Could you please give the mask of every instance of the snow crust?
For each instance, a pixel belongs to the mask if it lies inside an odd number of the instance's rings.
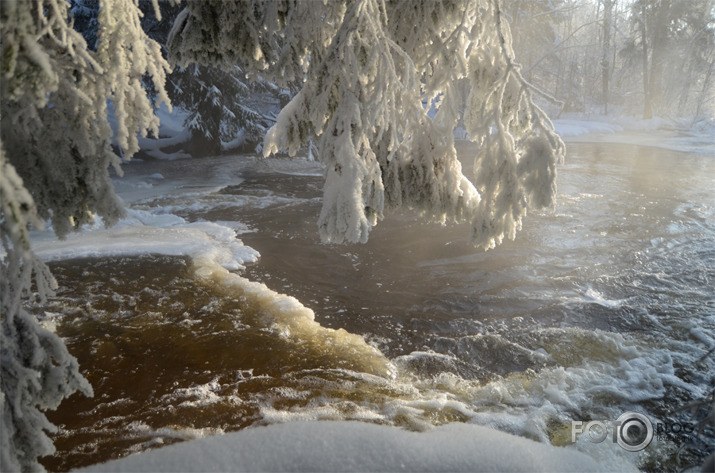
[[[242,269],[245,263],[256,261],[259,256],[257,251],[243,244],[236,236],[236,231],[228,226],[210,222],[188,222],[183,218],[169,214],[154,214],[141,210],[129,209],[127,218],[123,219],[114,227],[107,229],[99,222],[82,232],[70,234],[63,240],[57,240],[54,234],[50,231],[34,234],[32,238],[33,247],[37,255],[45,261],[52,261],[76,258],[156,254],[197,257],[201,257],[228,269]]]
[[[607,471],[588,456],[575,451],[543,444],[476,425],[455,423],[436,428],[427,432],[409,432],[397,428],[357,422],[317,422],[313,421],[282,424],[249,429],[225,435],[204,438],[143,453],[80,470],[80,472],[151,472],[260,471],[283,472],[320,471],[389,471],[434,472],[439,471],[466,472],[510,471],[514,472]]]

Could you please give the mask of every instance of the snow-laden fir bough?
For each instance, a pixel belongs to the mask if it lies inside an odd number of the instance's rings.
[[[0,256],[0,416],[0,471],[35,471],[43,469],[36,459],[55,451],[45,432],[55,429],[41,411],[56,408],[63,399],[78,390],[91,396],[92,388],[79,371],[76,359],[68,353],[64,343],[57,335],[41,327],[36,318],[25,310],[23,303],[33,292],[33,282],[40,300],[52,293],[56,284],[48,269],[33,253],[29,243],[28,225],[41,229],[45,220],[51,220],[54,232],[61,237],[100,216],[110,225],[125,213],[111,183],[107,167],[111,166],[121,174],[120,160],[111,147],[113,137],[126,158],[138,151],[137,135],[158,130],[158,122],[141,80],[146,75],[152,78],[160,100],[167,100],[163,83],[170,66],[162,57],[159,45],[147,37],[140,26],[138,0],[101,0],[97,52],[90,51],[81,35],[72,28],[67,2],[61,0],[3,1],[0,10],[0,44],[2,48],[0,69],[1,131],[0,162],[0,238],[2,245]],[[117,132],[113,135],[108,114],[109,100],[113,105]]]
[[[200,62],[223,67],[238,64],[278,83],[301,80],[304,87],[282,111],[275,126],[267,133],[263,153],[268,155],[284,149],[294,156],[313,137],[318,143],[320,160],[326,165],[323,207],[319,221],[320,236],[327,242],[364,242],[387,207],[414,207],[433,220],[472,221],[472,243],[484,249],[493,248],[506,237],[514,239],[528,208],[551,206],[555,192],[556,164],[563,158],[564,146],[544,113],[533,103],[532,90],[520,73],[513,54],[508,26],[503,22],[497,1],[404,1],[358,0],[350,2],[236,1],[219,3],[188,0],[168,40],[172,59],[180,63]],[[453,131],[461,117],[471,140],[480,144],[471,181],[464,175],[454,147]],[[462,97],[462,80],[468,82],[468,97]],[[427,112],[431,105],[437,110],[433,118]],[[466,101],[465,112],[460,117],[461,103]]]
[[[515,235],[528,208],[551,206],[555,192],[556,165],[563,157],[564,147],[545,114],[533,103],[532,90],[521,75],[513,54],[508,26],[502,20],[497,0],[352,0],[323,2],[292,0],[186,0],[169,38],[170,60],[185,66],[193,62],[222,67],[237,67],[279,84],[298,83],[303,87],[285,108],[264,140],[265,155],[284,149],[293,155],[312,141],[318,143],[319,157],[325,165],[324,201],[318,231],[325,242],[364,242],[387,208],[408,207],[436,221],[471,221],[473,244],[486,250]],[[109,179],[109,165],[121,174],[120,161],[111,146],[114,140],[125,160],[138,150],[137,135],[157,131],[158,124],[141,78],[149,77],[159,100],[168,102],[163,85],[169,68],[159,46],[141,30],[139,0],[101,0],[96,51],[89,50],[81,35],[73,30],[67,4],[62,0],[36,0],[3,3],[0,10],[1,72],[0,232],[4,253],[0,260],[2,317],[0,467],[4,471],[42,469],[36,458],[54,450],[43,430],[54,429],[40,410],[54,407],[76,389],[90,395],[91,389],[58,336],[43,329],[21,304],[32,292],[33,280],[41,298],[51,292],[55,283],[45,265],[32,254],[27,233],[29,224],[40,228],[47,219],[60,237],[99,216],[110,225],[124,213]],[[465,176],[455,150],[453,131],[461,118],[471,139],[479,145],[472,179]],[[116,121],[115,133],[107,120],[111,110]]]

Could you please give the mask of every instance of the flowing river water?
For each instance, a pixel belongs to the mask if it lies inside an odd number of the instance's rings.
[[[179,219],[186,224],[234,230],[243,243],[261,254],[229,272],[177,253],[130,254],[153,236],[147,229],[123,239],[121,226],[114,234],[123,251],[103,251],[102,242],[88,254],[46,250],[61,290],[44,307],[46,324],[56,327],[94,388],[94,398],[75,395],[48,416],[60,429],[53,437],[58,453],[42,460],[49,470],[63,471],[192,438],[285,421],[324,419],[361,420],[421,431],[447,422],[470,422],[585,452],[615,469],[631,464],[645,471],[676,471],[685,464],[702,462],[713,443],[712,431],[686,432],[699,415],[684,408],[692,401],[705,398],[713,388],[715,329],[715,163],[712,157],[631,145],[572,143],[559,173],[557,206],[553,212],[531,212],[516,239],[486,253],[468,246],[468,226],[429,224],[408,212],[392,213],[373,230],[367,245],[322,245],[315,227],[321,204],[322,171],[315,163],[230,157],[172,162],[138,162],[125,166],[127,176],[116,184],[135,215]],[[582,435],[572,444],[572,421],[614,420],[629,410],[647,415],[656,431],[652,442],[639,452],[628,452],[608,438],[597,444]],[[468,164],[469,147],[461,144],[460,154]]]

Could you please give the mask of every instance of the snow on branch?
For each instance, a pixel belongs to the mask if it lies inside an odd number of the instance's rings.
[[[184,67],[191,63],[198,63],[210,66],[228,68],[238,66],[247,71],[260,74],[264,78],[282,86],[292,82],[302,82],[311,62],[319,61],[341,25],[346,9],[345,1],[247,0],[208,1],[204,0],[184,0],[185,9],[179,14],[169,35],[167,43],[170,60]]]
[[[528,208],[542,208],[552,206],[556,190],[556,165],[563,160],[565,148],[545,113],[535,105],[531,93],[531,87],[522,76],[514,59],[508,27],[502,20],[497,0],[491,0],[483,14],[483,21],[494,25],[495,34],[482,35],[481,45],[470,56],[469,79],[471,88],[464,120],[471,139],[481,145],[474,164],[474,182],[482,198],[472,224],[472,240],[475,245],[486,249],[493,248],[507,238],[514,239]]]
[[[46,433],[56,430],[42,411],[55,408],[62,400],[77,390],[91,396],[92,389],[79,372],[77,361],[68,353],[63,341],[54,333],[42,328],[35,317],[26,310],[24,303],[36,293],[42,301],[57,286],[48,269],[31,251],[27,226],[41,227],[50,218],[54,232],[61,237],[93,220],[94,214],[102,216],[106,225],[115,222],[125,211],[110,182],[108,167],[112,165],[119,174],[120,159],[111,148],[113,132],[109,122],[107,101],[112,99],[116,113],[117,142],[127,158],[137,150],[136,135],[156,130],[157,123],[141,79],[145,74],[151,78],[159,99],[168,102],[163,86],[168,64],[162,59],[159,46],[145,36],[139,23],[138,0],[100,0],[100,26],[98,52],[89,51],[81,34],[72,28],[69,3],[64,0],[3,1],[0,11],[1,64],[0,71],[0,212],[0,371],[0,471],[43,471],[36,458],[52,453],[54,448]]]
[[[197,61],[226,67],[235,64],[274,79],[282,74],[290,80],[302,79],[302,89],[283,110],[265,138],[264,155],[286,149],[292,156],[312,140],[317,140],[320,159],[326,166],[323,209],[319,220],[320,235],[325,242],[363,242],[388,207],[416,208],[428,218],[439,221],[471,221],[473,244],[486,250],[517,234],[528,208],[551,206],[555,192],[556,164],[563,158],[564,147],[546,116],[533,102],[531,86],[524,80],[514,59],[508,27],[502,20],[497,0],[460,1],[456,0],[360,0],[336,2],[266,2],[259,0],[234,0],[220,3],[190,0],[173,28],[169,45],[172,59],[181,62]],[[472,140],[479,145],[471,180],[464,175],[454,147],[453,130],[462,117]],[[424,104],[432,104],[437,111],[432,117]],[[460,85],[466,83],[469,91],[466,97]]]
[[[320,157],[327,166],[323,208],[319,221],[320,236],[327,242],[366,242],[370,228],[382,218],[385,205],[414,207],[439,220],[467,213],[476,203],[477,194],[462,175],[450,137],[445,137],[429,118],[421,102],[420,87],[411,58],[385,34],[384,6],[376,1],[368,0],[353,3],[322,62],[313,69],[303,89],[281,113],[276,124],[266,135],[264,153],[269,154],[283,148],[294,154],[312,136],[317,137]]]
[[[48,409],[55,409],[64,398],[76,391],[92,396],[92,388],[80,373],[76,359],[68,353],[63,341],[54,333],[42,328],[35,317],[23,308],[22,303],[32,292],[33,281],[39,296],[42,300],[56,288],[56,283],[45,264],[40,261],[29,248],[28,223],[41,228],[44,224],[38,217],[33,201],[14,168],[7,160],[0,142],[0,237],[3,253],[0,263],[0,308],[2,315],[0,322],[0,471],[42,471],[43,467],[37,461],[38,457],[54,453],[55,449],[46,433],[56,431],[56,427],[49,422],[42,411]]]
[[[144,74],[149,76],[157,93],[157,105],[163,102],[170,107],[170,101],[164,88],[167,73],[172,69],[162,55],[160,45],[146,35],[141,26],[140,21],[142,14],[139,8],[139,0],[102,0],[98,18],[99,25],[97,51],[98,60],[106,72],[102,76],[103,86],[112,102],[117,122],[116,140],[122,150],[130,156],[139,150],[137,135],[146,136],[148,131],[158,136],[159,120],[154,113],[154,107],[147,97],[142,81]],[[98,94],[99,98],[104,99],[104,94]]]
[[[93,220],[94,213],[102,216],[109,225],[123,215],[123,208],[113,190],[108,171],[110,165],[121,175],[120,160],[111,147],[113,135],[109,120],[108,99],[113,102],[116,121],[117,141],[126,160],[138,149],[136,135],[155,131],[158,124],[150,101],[141,83],[142,76],[149,75],[160,100],[168,103],[164,89],[165,72],[169,70],[168,64],[161,56],[160,46],[145,35],[139,22],[138,0],[100,0],[98,51],[89,51],[83,38],[69,23],[68,3],[62,0],[28,2],[5,2],[0,12],[2,39],[2,71],[0,81],[2,112],[1,133],[8,159],[14,166],[34,200],[41,218],[51,218],[54,231],[61,237]]]

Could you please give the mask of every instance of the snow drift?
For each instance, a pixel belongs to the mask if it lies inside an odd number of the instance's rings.
[[[593,471],[609,471],[586,455],[572,450],[546,445],[480,426],[468,424],[450,424],[422,433],[404,431],[398,428],[357,422],[318,422],[314,421],[271,425],[214,437],[209,437],[138,454],[77,471],[86,472],[151,472],[260,471],[283,472],[319,471],[344,472],[350,471],[473,472],[504,471],[520,472]]]

